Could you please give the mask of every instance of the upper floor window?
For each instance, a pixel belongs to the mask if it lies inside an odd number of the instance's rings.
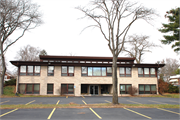
[[[127,67],[120,67],[120,77],[131,77],[131,68]]]
[[[81,76],[112,76],[112,68],[110,67],[81,67]]]
[[[138,68],[138,77],[156,77],[156,72],[155,68]]]
[[[54,66],[48,66],[48,76],[54,76]]]
[[[20,75],[26,75],[26,66],[20,66]]]
[[[32,76],[33,76],[33,66],[28,66],[27,69],[28,69],[27,72],[28,70],[27,75]]]
[[[74,76],[74,67],[72,66],[62,66],[61,72],[61,76]]]
[[[25,75],[30,76],[40,76],[40,66],[20,66],[20,74],[21,76]]]

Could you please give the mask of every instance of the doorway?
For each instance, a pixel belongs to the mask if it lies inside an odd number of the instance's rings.
[[[90,94],[93,95],[98,95],[98,85],[90,85]]]

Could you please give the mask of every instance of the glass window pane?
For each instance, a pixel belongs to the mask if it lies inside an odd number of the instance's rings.
[[[125,85],[120,85],[120,89],[121,91],[125,91]]]
[[[48,73],[54,73],[54,66],[48,66]]]
[[[82,73],[87,73],[87,67],[82,67]]]
[[[18,91],[22,94],[26,93],[25,92],[25,84],[20,84],[19,89],[21,91]]]
[[[156,85],[151,85],[151,91],[156,91]]]
[[[112,67],[107,67],[107,73],[112,73]]]
[[[93,76],[101,76],[101,68],[99,67],[93,67]]]
[[[130,86],[131,88],[131,85],[126,85],[126,90],[127,92]]]
[[[68,91],[73,91],[74,85],[69,84],[68,87]]]
[[[145,85],[145,91],[150,91],[150,85]]]
[[[106,76],[106,67],[102,67],[102,76]]]
[[[144,91],[144,85],[139,85],[139,91]]]
[[[28,73],[33,73],[33,66],[28,66]]]
[[[35,73],[40,73],[40,66],[35,66]]]
[[[126,68],[126,74],[131,74],[131,68]]]
[[[92,76],[92,67],[88,67],[88,76]]]
[[[62,66],[62,73],[67,73],[67,66]]]
[[[69,69],[68,68],[68,73],[74,73],[74,67],[68,67]]]
[[[149,68],[144,68],[144,74],[149,74]]]
[[[120,74],[125,74],[125,68],[124,67],[120,67]]]
[[[41,85],[37,84],[34,84],[34,91],[39,91],[39,86]]]
[[[20,68],[20,72],[26,72],[26,66],[21,66]]]
[[[155,74],[155,68],[150,68],[150,72],[151,74]]]
[[[27,84],[26,92],[27,91],[32,91],[32,84]]]
[[[138,74],[143,74],[143,68],[138,68]]]
[[[47,84],[47,91],[53,91],[53,84]]]

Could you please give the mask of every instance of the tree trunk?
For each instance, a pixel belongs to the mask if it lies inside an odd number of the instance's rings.
[[[112,76],[113,80],[112,78],[113,86],[113,96],[112,103],[114,104],[118,104],[118,94],[117,87],[118,83],[117,74],[117,58],[114,54],[113,56],[113,60],[112,71],[113,69],[112,74]]]
[[[2,72],[1,77],[0,88],[1,86],[0,90],[1,88],[0,95],[3,95],[3,90],[4,82],[4,78],[6,70],[5,62],[4,55],[5,54],[1,53],[2,63]],[[2,49],[1,48],[1,50],[2,50]]]

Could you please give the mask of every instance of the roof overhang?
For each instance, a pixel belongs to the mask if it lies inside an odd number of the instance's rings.
[[[49,65],[56,66],[93,66],[91,67],[95,66],[93,67],[97,66],[102,67],[100,66],[109,67],[107,66],[111,67],[112,65],[112,63],[70,63],[54,62],[50,62],[34,61],[10,61],[13,65],[18,66],[16,67],[23,65],[28,65],[43,66],[51,66]],[[164,66],[166,64],[137,64],[132,63],[128,64],[117,64],[118,67],[148,67],[159,68]]]

